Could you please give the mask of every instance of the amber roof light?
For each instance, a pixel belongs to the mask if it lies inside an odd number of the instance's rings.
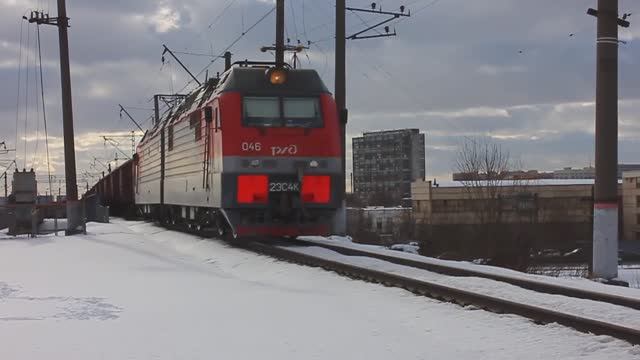
[[[267,72],[267,76],[271,84],[276,85],[280,85],[284,84],[287,80],[287,70],[283,68],[270,68]]]

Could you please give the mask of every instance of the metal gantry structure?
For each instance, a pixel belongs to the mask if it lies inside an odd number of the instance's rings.
[[[348,40],[368,39],[386,37],[397,36],[395,29],[391,33],[389,27],[385,25],[384,29],[385,33],[380,33],[368,35],[362,35],[366,33],[401,17],[411,17],[410,11],[405,13],[405,6],[400,6],[400,12],[383,11],[382,6],[378,7],[376,3],[371,3],[371,9],[367,9],[350,7],[345,7],[345,10],[364,13],[390,16],[386,19],[381,21],[347,37]]]

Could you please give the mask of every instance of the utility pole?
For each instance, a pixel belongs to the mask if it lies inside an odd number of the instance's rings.
[[[595,165],[596,171],[594,199],[593,244],[593,276],[610,280],[616,278],[618,274],[618,212],[619,206],[617,173],[618,157],[618,25],[628,28],[627,13],[622,20],[618,18],[618,0],[598,0],[598,10],[589,9],[587,13],[597,17],[597,59],[596,104]]]
[[[285,44],[284,46],[285,32],[284,26],[285,18],[285,7],[284,0],[276,0],[276,42],[275,49],[276,67],[280,68],[284,67],[284,56]]]
[[[76,168],[74,138],[72,96],[70,70],[68,35],[69,19],[67,16],[65,0],[57,0],[58,17],[50,19],[49,15],[39,12],[32,12],[29,21],[31,23],[54,25],[58,27],[61,77],[62,99],[63,129],[65,164],[66,193],[67,199],[67,234],[69,235],[77,233],[77,229],[80,225],[80,210],[77,203],[78,199],[78,195],[76,177]]]
[[[340,120],[340,136],[342,148],[342,172],[340,198],[342,204],[334,224],[336,232],[341,235],[346,234],[346,180],[347,176],[346,171],[346,128],[348,121],[348,111],[346,105],[346,40],[369,39],[374,38],[396,36],[397,32],[390,33],[388,26],[385,26],[385,34],[361,35],[380,26],[401,17],[410,17],[410,12],[405,14],[405,6],[400,6],[400,12],[389,12],[377,7],[376,3],[371,3],[371,9],[363,9],[346,7],[345,0],[336,0],[336,26],[335,31],[336,35],[335,44],[335,88],[334,95],[338,111],[338,115]],[[346,10],[354,12],[373,13],[379,15],[385,15],[390,17],[374,25],[347,37],[346,34]]]
[[[294,52],[294,70],[296,67],[297,59],[295,54],[309,48],[301,44],[295,45],[285,45],[285,4],[284,0],[276,0],[276,42],[274,46],[264,46],[260,49],[262,52],[275,51],[275,68],[283,68],[285,65],[285,52]],[[228,67],[224,66],[226,71],[231,65],[230,56],[232,54],[228,53],[229,58],[228,63]],[[225,59],[227,58],[227,54],[225,54]]]
[[[64,143],[65,165],[66,192],[67,202],[77,201],[78,197],[76,177],[76,168],[74,138],[72,99],[69,52],[68,35],[69,18],[67,17],[65,0],[58,0],[58,20],[61,73],[62,96],[63,106],[63,123]]]

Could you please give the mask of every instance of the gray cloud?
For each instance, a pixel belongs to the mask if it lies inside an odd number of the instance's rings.
[[[564,2],[552,1],[493,0],[489,2],[461,0],[442,0],[418,13],[414,12],[433,0],[408,1],[415,15],[394,25],[400,36],[381,40],[348,42],[348,101],[351,117],[348,131],[351,137],[368,130],[415,127],[427,132],[428,177],[445,177],[450,173],[458,144],[467,136],[487,137],[502,144],[527,167],[544,169],[587,165],[593,159],[593,142],[595,67],[595,20],[585,14],[586,7],[595,7],[595,0]],[[68,1],[72,27],[70,31],[76,132],[83,141],[95,137],[91,146],[78,146],[78,168],[89,171],[94,157],[113,157],[113,149],[105,148],[98,135],[105,133],[129,131],[133,126],[118,116],[117,103],[138,108],[150,108],[149,99],[154,93],[180,90],[189,78],[173,63],[160,64],[161,45],[165,43],[176,51],[218,54],[274,5],[269,1],[237,0],[219,17],[230,1],[207,1],[203,0],[125,1]],[[3,126],[0,139],[15,142],[20,18],[29,7],[48,5],[46,1],[0,0],[3,10],[0,15],[0,117]],[[292,40],[313,41],[310,52],[302,57],[304,66],[317,68],[329,87],[333,89],[333,3],[308,0],[292,0],[295,16],[287,5],[287,34]],[[620,46],[620,159],[625,162],[640,162],[636,151],[640,137],[640,72],[636,71],[640,52],[636,43],[640,32],[635,24],[620,34],[629,44]],[[61,136],[57,35],[52,27],[42,27],[45,87],[51,136]],[[272,15],[232,47],[236,58],[269,58],[256,49],[273,42],[274,20]],[[29,28],[31,51],[23,50],[22,65],[30,57],[30,95],[27,137],[32,139],[38,129],[36,118],[33,27]],[[23,66],[19,120],[19,137],[24,139],[25,73]],[[182,55],[184,62],[197,72],[211,60],[205,57]],[[350,34],[366,26],[356,15],[348,14],[348,27]],[[624,2],[625,11],[640,13],[640,3]],[[148,110],[131,109],[134,116],[142,121],[151,114]],[[388,0],[381,3],[389,10],[399,7],[400,0]],[[352,0],[348,5],[367,7],[370,1]],[[61,164],[59,148],[52,149],[58,169]],[[28,154],[35,151],[35,140],[27,143]],[[222,68],[220,60],[210,70],[211,75]],[[376,22],[376,17],[362,16],[367,23]],[[23,24],[23,42],[26,46],[27,26]]]

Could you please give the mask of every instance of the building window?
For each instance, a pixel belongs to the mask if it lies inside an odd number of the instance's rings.
[[[636,204],[639,209],[640,207],[640,196],[639,194],[636,198]]]
[[[639,241],[640,241],[640,232],[636,232],[635,235],[636,233],[636,240]]]
[[[640,189],[640,178],[637,178],[635,179],[636,183],[636,188],[639,189]]]
[[[174,127],[173,125],[169,125],[168,130],[168,149],[169,151],[173,150],[174,141]]]
[[[382,231],[382,227],[383,223],[382,224],[382,219],[377,219],[377,221],[376,225],[377,231],[381,232]]]
[[[640,225],[640,214],[637,214],[636,224],[639,225]]]

